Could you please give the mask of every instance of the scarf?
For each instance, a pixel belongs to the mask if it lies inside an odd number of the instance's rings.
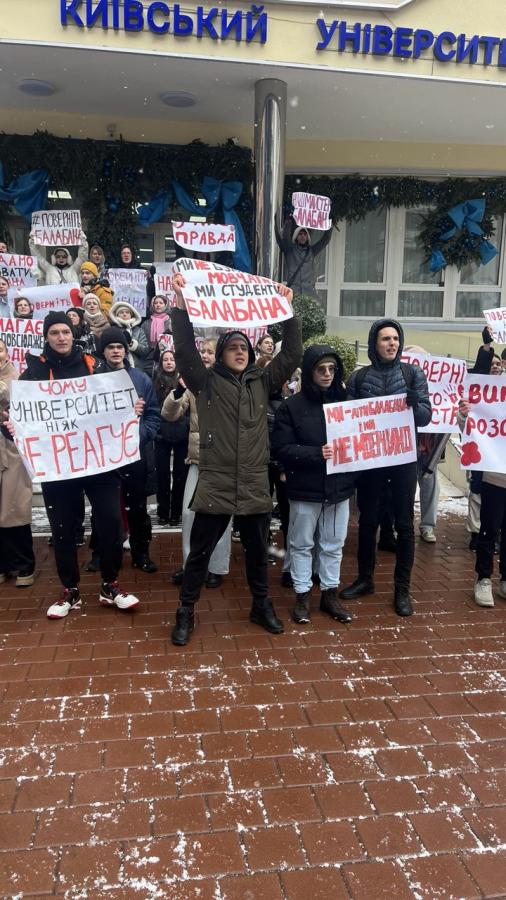
[[[169,315],[165,312],[158,313],[152,312],[151,314],[150,343],[153,348],[158,344],[159,337],[163,333],[165,322],[169,319]]]
[[[84,314],[84,320],[90,327],[92,333],[98,336],[110,325],[109,319],[106,317],[102,311],[92,314],[86,310]]]

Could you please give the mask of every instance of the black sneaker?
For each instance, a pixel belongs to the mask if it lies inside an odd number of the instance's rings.
[[[183,646],[187,644],[191,634],[194,630],[194,610],[192,606],[180,606],[176,612],[176,623],[171,633],[171,640],[174,645],[179,646]]]
[[[339,593],[339,597],[343,599],[355,599],[361,596],[373,593],[375,589],[372,579],[359,576],[353,583]]]

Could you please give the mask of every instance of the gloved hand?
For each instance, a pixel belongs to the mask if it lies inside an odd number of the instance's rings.
[[[408,407],[416,410],[419,403],[419,399],[417,391],[415,389],[409,388],[406,392],[406,402]]]
[[[482,332],[482,336],[483,342],[486,345],[491,344],[493,341],[493,334],[491,334],[491,331],[490,326],[485,326]]]

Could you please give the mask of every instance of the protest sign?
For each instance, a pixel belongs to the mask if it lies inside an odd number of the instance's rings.
[[[235,227],[231,225],[210,224],[191,222],[172,222],[173,238],[176,244],[189,250],[203,252],[235,251]]]
[[[506,473],[506,379],[496,376],[471,375],[467,377],[462,393],[471,405],[462,436],[462,448],[461,465],[463,469],[488,471]]]
[[[8,292],[9,315],[13,317],[14,307],[14,300],[23,297],[29,301],[33,308],[33,319],[43,319],[51,311],[65,311],[72,306],[81,306],[82,302],[79,296],[80,287],[78,283],[63,283],[59,285],[47,285],[39,287],[20,288],[10,288]]]
[[[403,351],[401,361],[420,367],[424,373],[427,379],[432,409],[432,418],[429,426],[417,428],[419,432],[436,433],[451,433],[457,429],[457,416],[459,397],[457,387],[463,383],[467,373],[467,369],[465,360],[448,357],[440,357],[409,351]]]
[[[484,310],[483,313],[488,325],[492,327],[493,333],[493,338],[496,343],[502,344],[506,344],[506,307],[504,308],[499,308]]]
[[[29,475],[35,483],[88,476],[117,469],[139,459],[139,421],[134,409],[137,393],[126,370],[72,379],[34,382],[26,381],[12,382],[11,391],[10,418],[15,428],[15,442]]]
[[[406,394],[401,394],[361,400],[348,401],[340,403],[323,404],[327,433],[327,443],[332,444],[333,456],[327,460],[327,474],[350,472],[403,464],[417,461],[416,437],[413,412],[406,404]]]
[[[37,271],[37,260],[31,256],[20,255],[8,253],[0,253],[0,276],[6,278],[10,287],[16,287],[35,286],[37,282],[36,269]]]
[[[48,211],[37,211],[32,213],[32,225],[31,236],[35,244],[40,246],[55,247],[79,246],[82,242],[82,228],[80,210],[50,210]]]
[[[332,223],[330,218],[331,202],[328,197],[302,192],[294,192],[292,195],[292,204],[294,208],[293,218],[298,226],[326,231],[331,227]]]
[[[163,332],[159,337],[158,342],[158,347],[161,354],[167,350],[174,352],[174,343],[172,334]]]
[[[194,324],[204,327],[237,328],[266,326],[292,317],[293,313],[290,303],[279,291],[279,285],[264,277],[234,270],[225,266],[200,260],[183,258],[174,262],[174,272],[183,274],[186,283],[183,292],[189,317]]]
[[[147,274],[144,269],[134,269],[112,268],[108,270],[108,277],[110,285],[114,293],[113,303],[121,302],[121,301],[130,303],[143,318],[146,314],[146,286]]]
[[[44,344],[42,319],[17,319],[0,317],[0,338],[6,345],[10,360],[19,375],[26,369],[25,359],[27,352],[37,356],[41,354]]]
[[[155,294],[163,296],[166,300],[169,307],[174,306],[176,298],[172,286],[172,279],[174,272],[172,263],[155,263],[156,272],[154,276]]]

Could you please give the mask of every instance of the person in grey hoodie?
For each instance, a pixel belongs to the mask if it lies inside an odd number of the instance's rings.
[[[283,233],[280,233],[277,221],[275,218],[275,232],[276,240],[284,256],[286,269],[285,273],[287,286],[291,288],[295,295],[301,295],[318,297],[315,286],[316,277],[315,272],[315,260],[317,255],[323,251],[331,239],[332,233],[331,227],[316,243],[312,244],[310,232],[307,228],[298,226],[290,235],[292,220],[288,219],[283,229]]]

